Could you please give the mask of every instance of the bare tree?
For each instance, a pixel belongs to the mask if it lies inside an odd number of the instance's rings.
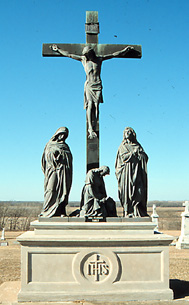
[[[1,205],[0,208],[0,230],[2,230],[6,225],[8,221],[9,217],[8,218],[10,210],[9,206],[5,205]]]
[[[12,230],[16,230],[18,226],[21,216],[22,218],[23,213],[23,209],[22,208],[18,208],[14,207],[16,208],[12,208],[9,215],[10,215],[9,220],[10,224],[10,228],[11,232]]]

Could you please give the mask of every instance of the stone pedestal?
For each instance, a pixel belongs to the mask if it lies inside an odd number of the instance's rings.
[[[181,230],[181,234],[177,243],[176,242],[176,247],[179,249],[189,249],[189,201],[185,201],[183,204],[184,207],[185,205],[185,211],[181,214],[182,218]]]
[[[173,298],[173,292],[169,288],[169,245],[173,239],[171,236],[160,234],[154,234],[154,229],[155,225],[150,218],[127,219],[125,218],[107,218],[105,222],[85,222],[85,220],[80,218],[52,218],[50,219],[42,218],[32,223],[35,231],[28,231],[17,238],[22,247],[22,254],[21,289],[18,295],[18,302],[28,301],[39,302],[49,301],[53,302],[81,300],[90,301],[108,301],[145,300],[164,300]]]

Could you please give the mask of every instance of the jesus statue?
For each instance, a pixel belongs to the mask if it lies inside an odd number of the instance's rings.
[[[84,107],[86,110],[88,126],[88,134],[89,132],[88,138],[92,139],[98,136],[95,131],[99,114],[99,103],[103,103],[102,90],[101,69],[102,61],[117,57],[121,55],[125,55],[128,52],[134,48],[130,46],[125,47],[123,50],[115,52],[114,53],[100,56],[97,56],[93,48],[89,46],[85,46],[80,57],[80,55],[71,54],[61,49],[56,45],[54,44],[49,47],[55,52],[57,52],[61,55],[67,57],[80,61],[83,65],[86,75],[86,79],[84,87]]]

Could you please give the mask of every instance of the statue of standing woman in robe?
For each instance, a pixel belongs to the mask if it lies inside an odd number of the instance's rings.
[[[95,131],[98,118],[99,114],[99,103],[103,103],[102,91],[101,70],[101,66],[103,61],[125,54],[134,48],[129,46],[120,51],[115,52],[111,54],[99,56],[96,56],[95,52],[93,48],[89,46],[85,46],[82,53],[82,56],[68,53],[68,52],[61,49],[56,45],[49,46],[53,51],[57,52],[61,55],[67,57],[80,61],[83,65],[86,75],[86,80],[84,88],[84,109],[86,109],[88,126],[88,133],[89,133],[88,137],[91,139],[97,137],[97,135]]]
[[[118,182],[118,192],[119,198],[124,210],[124,217],[143,217],[148,216],[147,211],[147,166],[148,156],[144,151],[142,147],[137,140],[135,131],[131,127],[126,127],[124,133],[123,140],[118,150],[117,154],[115,167],[116,169],[116,175]]]
[[[66,206],[68,203],[68,198],[70,191],[72,183],[72,155],[68,145],[64,142],[68,136],[68,129],[65,127],[60,127],[46,145],[44,151],[42,158],[42,169],[45,177],[44,182],[44,203],[42,211],[40,216],[45,217],[66,216]]]

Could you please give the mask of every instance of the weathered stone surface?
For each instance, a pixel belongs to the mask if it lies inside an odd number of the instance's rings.
[[[8,242],[5,241],[3,242],[0,241],[0,246],[8,246]]]
[[[19,291],[21,286],[21,282],[19,281],[17,282],[6,282],[0,285],[0,302],[4,305],[79,305],[132,305],[152,305],[152,301],[120,301],[122,302],[109,301],[101,302],[87,301],[81,300],[83,301],[71,301],[63,302],[65,301],[57,302],[17,302],[17,295]],[[173,300],[167,300],[161,301],[157,300],[153,300],[153,305],[172,305],[176,304],[179,305],[189,304],[189,296],[188,296],[184,298],[179,297],[179,299]],[[175,287],[174,288],[174,293],[178,294],[180,290],[184,290],[176,283]]]
[[[4,242],[5,238],[5,229],[3,228],[1,236],[1,242],[3,240]]]
[[[124,221],[98,223],[88,222],[74,222],[56,221],[56,218],[52,218],[47,221],[36,221],[32,223],[35,231],[30,231],[23,234],[18,239],[22,246],[22,281],[21,290],[18,296],[18,301],[49,301],[53,302],[57,301],[89,301],[114,302],[130,300],[139,300],[172,299],[173,295],[169,287],[169,250],[168,246],[174,238],[167,235],[161,234],[155,235],[153,232],[155,225],[149,219],[144,217],[137,221],[124,218]]]
[[[102,166],[99,168],[89,170],[86,176],[85,184],[83,188],[82,193],[80,207],[80,217],[104,217],[102,218],[109,217],[116,217],[117,215],[116,209],[116,205],[115,201],[111,198],[107,196],[105,185],[103,177],[111,172],[110,171],[109,167],[106,166]]]
[[[153,204],[153,212],[151,216],[152,220],[156,225],[155,229],[154,230],[154,231],[159,232],[158,221],[159,215],[157,214],[156,205],[157,204]]]
[[[66,206],[68,203],[68,199],[72,183],[72,155],[68,145],[64,142],[67,138],[69,133],[68,128],[64,127],[60,127],[55,133],[46,145],[43,153],[42,160],[42,169],[45,177],[44,182],[44,202],[42,211],[40,216],[45,217],[59,216],[63,215],[66,216]]]
[[[0,246],[8,246],[8,243],[5,238],[5,229],[3,228],[0,241]]]
[[[91,43],[97,56],[107,55],[114,52],[123,50],[126,47],[131,45],[125,44],[96,44],[96,41],[95,43]],[[83,51],[84,47],[88,45],[88,43],[78,44],[73,44],[55,43],[57,45],[62,49],[67,52],[73,54],[81,56]],[[132,49],[129,53],[123,54],[118,55],[117,58],[141,58],[142,54],[141,45],[133,45],[131,46],[135,49]],[[49,43],[47,44],[43,44],[42,53],[43,57],[61,57],[62,55],[58,53],[52,52],[54,51],[50,48],[53,44],[53,43]]]
[[[123,140],[121,144],[118,149],[115,166],[116,170],[116,175],[118,182],[118,192],[119,198],[124,210],[124,216],[131,217],[144,217],[148,216],[147,211],[147,165],[148,157],[139,143],[136,138],[136,134],[134,130],[130,127],[126,127],[123,134]]]
[[[176,247],[179,249],[189,249],[189,201],[185,201],[183,204],[184,207],[185,205],[185,211],[181,214],[182,218],[181,230],[181,234],[177,243],[176,242]]]
[[[141,47],[140,45],[132,45],[98,44],[98,36],[99,30],[98,15],[98,11],[86,11],[86,22],[85,26],[86,34],[86,44],[43,44],[43,56],[65,56],[82,62],[86,73],[86,80],[84,90],[84,108],[86,108],[87,128],[87,164],[86,169],[88,170],[99,167],[99,104],[103,102],[102,92],[101,69],[102,61],[113,58],[141,58],[142,54]]]
[[[86,75],[86,79],[84,87],[84,107],[86,110],[87,119],[88,127],[88,134],[89,139],[93,139],[93,138],[97,137],[96,131],[97,123],[99,116],[99,103],[103,103],[102,90],[101,69],[103,60],[106,60],[119,57],[124,57],[125,54],[128,54],[135,48],[131,46],[126,46],[121,50],[110,53],[106,55],[97,56],[93,47],[90,45],[85,46],[82,51],[82,55],[76,55],[62,49],[57,45],[54,44],[49,47],[54,51],[65,57],[68,57],[81,62],[84,68]]]

